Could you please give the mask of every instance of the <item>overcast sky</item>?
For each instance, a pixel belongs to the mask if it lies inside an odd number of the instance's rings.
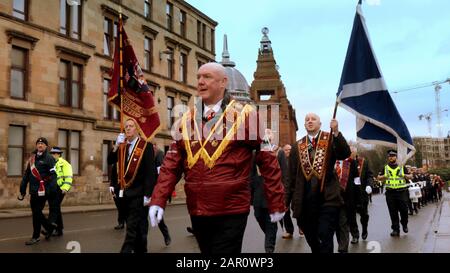
[[[357,0],[286,0],[282,1],[268,0],[186,0],[192,5],[219,23],[216,29],[216,60],[221,61],[223,34],[228,35],[228,46],[231,58],[250,84],[253,80],[262,28],[267,26],[277,64],[290,101],[296,110],[299,126],[298,137],[306,134],[303,125],[305,113],[316,112],[321,116],[324,128],[328,128],[332,113],[355,14]],[[363,2],[362,8],[375,53],[390,92],[407,89],[450,78],[450,4],[449,0],[368,0]],[[434,85],[391,95],[412,136],[428,136],[427,122],[418,118],[420,114],[432,113],[432,135],[437,137]],[[341,129],[347,139],[356,139],[355,117],[339,106],[337,114]],[[444,137],[450,129],[450,84],[444,83],[441,90],[441,109],[446,111],[442,113],[442,124]]]

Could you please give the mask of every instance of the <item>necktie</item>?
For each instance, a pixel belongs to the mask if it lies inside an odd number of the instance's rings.
[[[128,143],[126,145],[126,163],[128,163],[129,157],[129,153],[130,155],[129,149],[131,145],[132,144]]]
[[[215,114],[215,111],[211,109],[209,109],[206,113],[206,120],[209,121],[214,118]]]
[[[312,141],[311,142],[314,150],[316,147],[316,142],[315,138],[312,138]]]

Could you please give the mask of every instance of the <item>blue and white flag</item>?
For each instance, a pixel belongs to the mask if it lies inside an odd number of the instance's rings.
[[[371,45],[365,21],[361,8],[361,1],[358,2],[357,8],[353,27],[337,95],[337,102],[341,106],[355,115],[357,123],[356,128],[358,141],[397,148],[399,163],[403,164],[416,152],[408,129],[400,115],[390,95]]]

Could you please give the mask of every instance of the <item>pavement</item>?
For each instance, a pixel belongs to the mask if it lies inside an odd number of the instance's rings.
[[[427,230],[422,246],[418,246],[417,252],[422,253],[450,253],[450,193],[444,191],[442,200],[438,203],[437,203],[433,213],[428,219],[429,223],[422,226],[424,230]],[[67,206],[62,206],[62,212],[65,214],[85,212],[106,211],[110,211],[116,209],[114,204],[104,204],[100,205]],[[19,208],[15,209],[0,209],[0,219],[31,217],[31,212],[30,208]],[[178,199],[171,202],[168,206],[185,205],[185,199]],[[413,250],[413,245],[411,245],[411,250]]]
[[[75,206],[62,206],[61,209],[63,214],[72,213],[90,212],[97,211],[116,210],[116,207],[114,203],[110,204],[87,205]],[[23,208],[0,209],[0,219],[16,218],[23,217],[31,217],[32,213],[29,207]],[[178,205],[182,205],[186,204],[185,199],[177,199],[179,200],[174,200],[167,206]],[[48,205],[44,209],[44,214],[48,214]]]

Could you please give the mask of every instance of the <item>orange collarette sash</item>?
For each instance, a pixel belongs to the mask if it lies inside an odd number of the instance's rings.
[[[124,187],[125,189],[131,186],[134,180],[141,162],[145,149],[147,145],[147,142],[139,138],[134,146],[133,150],[128,161],[128,163],[125,169],[124,177],[125,183]],[[126,158],[126,149],[124,149],[124,158]]]
[[[314,174],[319,180],[322,180],[323,176],[326,172],[324,168],[325,161],[328,145],[328,138],[330,137],[330,133],[321,131],[320,133],[318,142],[316,146],[315,155],[313,161],[311,165],[308,148],[308,144],[312,145],[311,144],[308,137],[306,136],[299,141],[298,146],[299,151],[300,163],[304,175],[307,180],[311,179]]]
[[[365,159],[363,158],[358,158],[358,167],[359,177],[361,177],[362,172],[364,164]]]

